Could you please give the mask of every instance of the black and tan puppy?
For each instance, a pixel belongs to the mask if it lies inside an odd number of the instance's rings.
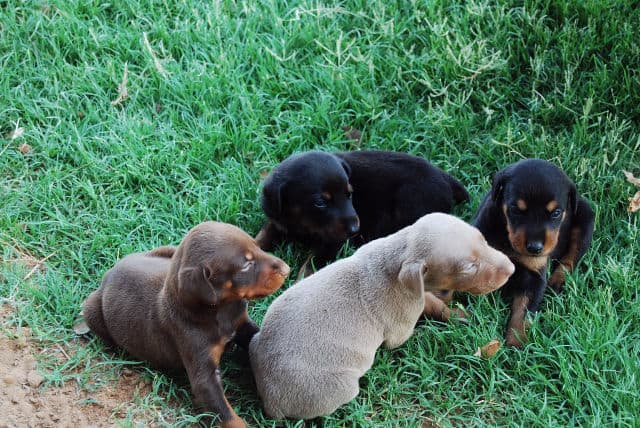
[[[218,370],[221,356],[227,343],[232,340],[245,348],[258,328],[247,314],[247,300],[265,296],[280,288],[290,268],[281,260],[262,251],[251,237],[235,226],[214,222],[205,222],[193,228],[186,236],[178,247],[161,247],[149,252],[132,254],[125,257],[106,273],[99,288],[83,302],[83,316],[90,329],[108,343],[123,348],[136,358],[148,361],[157,368],[186,369],[196,404],[204,410],[216,412],[220,415],[223,427],[245,427],[243,420],[237,416],[225,397]]]
[[[437,212],[450,213],[454,204],[468,200],[468,195],[463,185],[453,177],[418,156],[388,151],[363,150],[351,152],[329,153],[314,151],[293,155],[274,168],[267,178],[262,191],[261,205],[268,219],[256,239],[261,248],[269,250],[283,240],[300,242],[311,247],[317,267],[321,267],[334,258],[342,245],[349,237],[358,246],[375,239],[386,236],[414,223],[418,219],[428,213]]]
[[[516,270],[502,290],[503,296],[511,302],[511,314],[507,325],[506,340],[508,345],[521,346],[526,340],[525,313],[538,311],[547,285],[547,264],[551,259],[551,276],[548,283],[558,292],[562,290],[565,278],[565,272],[573,270],[590,245],[594,226],[594,213],[586,200],[578,195],[575,185],[560,169],[551,163],[537,159],[526,159],[510,165],[495,175],[491,191],[484,199],[480,206],[473,223],[484,235],[490,245],[507,254],[515,264]]]

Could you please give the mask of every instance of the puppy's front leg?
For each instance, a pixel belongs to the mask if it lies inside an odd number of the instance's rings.
[[[428,318],[443,322],[448,322],[454,312],[455,316],[461,320],[466,321],[466,314],[458,308],[451,310],[444,301],[431,292],[425,292],[423,314]]]
[[[256,236],[255,238],[256,242],[261,249],[265,251],[273,251],[278,244],[284,239],[284,235],[275,225],[271,220],[267,220],[267,221]]]
[[[542,272],[534,272],[517,265],[514,281],[507,284],[512,287],[511,313],[507,325],[507,330],[505,336],[506,345],[517,347],[522,347],[527,340],[527,332],[529,325],[525,318],[528,313],[535,313],[538,309],[542,300],[546,286],[545,276],[546,272],[544,268]]]
[[[207,412],[212,411],[220,415],[222,428],[246,428],[246,424],[235,412],[225,397],[221,379],[219,372],[219,365],[220,359],[225,348],[225,341],[222,340],[212,345],[207,349],[203,349],[196,346],[191,347],[191,352],[183,352],[183,359],[191,386],[194,397],[194,401],[198,407]]]
[[[248,351],[250,341],[253,337],[259,330],[259,328],[255,322],[251,319],[246,311],[245,312],[236,330],[232,340],[239,346]]]

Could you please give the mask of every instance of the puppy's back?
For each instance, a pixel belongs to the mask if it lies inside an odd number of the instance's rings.
[[[150,361],[154,365],[160,367],[172,367],[179,366],[180,362],[175,360],[171,351],[165,354],[156,351],[163,348],[157,342],[170,339],[162,334],[162,322],[157,315],[158,295],[162,289],[164,281],[170,266],[171,259],[163,256],[154,256],[147,253],[135,253],[126,256],[115,264],[104,276],[99,289],[97,291],[101,293],[101,306],[104,322],[111,338],[115,344],[123,348],[137,358]],[[170,343],[165,343],[164,347],[170,347]]]
[[[358,394],[358,379],[372,365],[375,351],[383,341],[382,330],[370,325],[372,321],[359,306],[358,289],[363,272],[349,259],[344,259],[326,267],[287,290],[272,303],[266,314],[260,331],[252,340],[250,346],[250,358],[258,390],[266,412],[273,417],[285,416],[307,418],[330,413],[343,403],[351,400]]]

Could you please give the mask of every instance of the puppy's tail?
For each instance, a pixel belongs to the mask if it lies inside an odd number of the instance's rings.
[[[176,250],[176,247],[172,246],[163,246],[152,250],[147,253],[147,256],[151,257],[155,257],[170,258],[173,256]]]
[[[469,201],[469,195],[466,189],[462,183],[455,178],[449,175],[448,178],[449,183],[452,190],[454,201],[457,203],[461,203]]]

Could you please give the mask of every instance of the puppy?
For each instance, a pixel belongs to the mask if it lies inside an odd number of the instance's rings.
[[[283,240],[300,242],[311,247],[316,266],[321,267],[334,258],[346,240],[351,237],[356,246],[387,235],[413,223],[423,215],[433,212],[450,213],[454,202],[468,201],[468,195],[463,185],[453,177],[421,158],[407,154],[387,151],[367,150],[332,154],[314,151],[293,155],[274,168],[266,180],[262,192],[261,204],[268,220],[256,238],[259,245],[267,251]]]
[[[511,346],[521,346],[526,340],[525,312],[534,312],[539,309],[547,283],[546,276],[548,260],[551,260],[551,276],[549,282],[552,288],[558,292],[562,290],[565,278],[565,272],[572,271],[589,246],[592,238],[594,223],[594,213],[586,200],[578,195],[575,184],[561,170],[551,163],[538,159],[527,159],[510,165],[495,175],[491,191],[484,199],[479,208],[473,223],[485,236],[490,245],[506,253],[516,265],[516,272],[502,289],[503,296],[510,301],[511,313],[507,326],[506,341]]]
[[[505,255],[489,247],[479,231],[455,217],[445,214],[435,213],[424,216],[414,224],[386,237],[375,240],[361,247],[350,257],[334,262],[288,289],[273,302],[265,315],[261,331],[250,342],[250,358],[257,387],[267,414],[272,417],[312,418],[329,414],[358,395],[358,380],[372,365],[377,348],[383,344],[390,348],[399,346],[409,338],[426,304],[424,291],[457,290],[480,294],[487,293],[501,286],[513,272],[514,266]]]
[[[89,328],[108,344],[123,348],[136,358],[148,361],[154,366],[167,369],[182,368],[186,369],[196,403],[205,411],[214,411],[220,415],[223,427],[245,427],[244,422],[239,418],[226,400],[218,370],[221,356],[227,343],[231,340],[246,348],[251,338],[258,328],[249,317],[247,311],[247,300],[265,296],[280,288],[290,268],[281,260],[263,252],[251,237],[235,226],[214,222],[206,222],[192,228],[178,247],[162,247],[146,253],[137,253],[126,256],[104,275],[101,285],[83,302],[83,315]]]

